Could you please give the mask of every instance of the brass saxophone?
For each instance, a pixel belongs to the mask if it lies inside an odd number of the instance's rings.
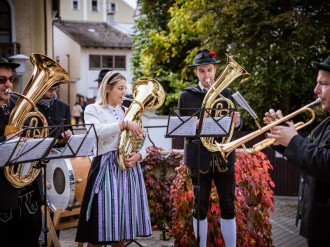
[[[14,108],[10,115],[8,124],[5,130],[5,136],[16,132],[26,127],[38,127],[38,118],[42,123],[43,127],[47,127],[48,125],[47,121],[43,115],[37,109],[36,104],[39,100],[54,83],[65,83],[69,82],[69,75],[59,64],[50,58],[42,54],[35,53],[30,55],[30,60],[34,67],[34,71],[27,85],[21,94],[13,93],[19,96]],[[29,185],[36,179],[40,172],[40,169],[34,168],[36,162],[32,162],[30,163],[20,164],[12,166],[6,166],[4,169],[5,176],[7,179],[14,187],[19,188]],[[43,138],[48,136],[48,128],[41,129],[43,130],[38,129],[31,131],[26,131],[25,137],[32,138]],[[23,125],[29,120],[30,125],[28,126]],[[27,170],[26,166],[30,166]]]
[[[221,97],[221,92],[233,82],[237,77],[244,75],[249,73],[242,67],[232,58],[226,54],[227,58],[227,64],[225,68],[216,80],[211,86],[204,98],[202,105],[202,108],[210,109],[217,108],[222,109],[214,113],[213,117],[218,117],[225,116],[230,110],[234,108],[234,105],[232,101],[222,96]],[[227,137],[223,137],[221,141],[217,140],[217,138],[213,137],[200,137],[203,144],[210,152],[214,152],[219,151],[218,145],[215,143],[226,143],[230,141],[235,127],[233,121],[230,128],[230,133]]]
[[[125,114],[124,120],[133,121],[139,124],[143,130],[142,120],[141,117],[145,110],[153,110],[157,109],[162,106],[165,100],[165,92],[161,84],[157,81],[151,78],[140,78],[135,81],[133,85],[132,91],[133,99],[131,104]],[[125,157],[128,157],[129,154],[133,152],[137,152],[144,142],[145,138],[141,140],[141,139],[129,130],[125,130],[120,133],[119,138],[118,146],[117,146],[119,166],[123,169],[127,169],[125,165]],[[131,100],[126,98],[124,99]]]

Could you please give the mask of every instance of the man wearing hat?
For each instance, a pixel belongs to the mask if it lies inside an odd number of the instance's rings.
[[[281,125],[274,127],[268,135],[268,137],[276,139],[274,148],[281,153],[291,163],[300,169],[302,173],[300,181],[296,225],[301,219],[300,235],[306,238],[309,247],[323,247],[330,246],[329,234],[330,232],[330,115],[328,115],[311,133],[307,138],[300,136],[297,132],[292,121],[285,126]],[[323,109],[330,114],[330,56],[322,62],[312,62],[312,66],[318,71],[318,74],[314,91],[321,103]],[[270,123],[272,118],[278,118],[282,117],[281,111],[275,112],[272,108],[265,115],[265,122]]]
[[[0,240],[1,246],[38,246],[38,241],[42,226],[41,221],[41,213],[40,209],[41,203],[41,191],[37,181],[40,177],[33,182],[33,183],[22,188],[16,188],[7,180],[4,174],[4,169],[2,166],[0,169],[0,233],[1,235]],[[16,135],[14,134],[4,136],[5,128],[8,123],[10,114],[15,104],[17,97],[9,94],[9,90],[12,90],[15,79],[15,69],[20,66],[18,64],[9,62],[4,58],[0,56],[0,143],[10,139]]]
[[[95,81],[99,82],[98,83],[98,88],[99,88],[104,77],[109,71],[113,71],[109,69],[102,69],[99,73],[98,77]]]
[[[219,195],[221,214],[220,224],[226,247],[236,247],[236,227],[234,198],[235,194],[235,169],[234,165],[236,157],[235,152],[231,153],[226,164],[220,157],[219,152],[210,152],[204,147],[202,143],[198,144],[197,138],[186,138],[184,146],[184,163],[188,166],[193,185],[199,189],[199,193],[195,192],[195,199],[193,217],[193,222],[195,237],[197,237],[197,228],[199,224],[200,247],[206,247],[207,239],[207,213],[209,205],[209,197],[211,189],[211,183],[213,179]],[[178,106],[180,116],[190,116],[196,113],[196,111],[202,107],[202,103],[207,92],[214,82],[217,68],[215,65],[221,62],[215,59],[216,53],[207,49],[203,49],[198,51],[195,57],[194,62],[190,67],[194,67],[194,72],[199,81],[197,85],[184,89],[179,97]],[[242,124],[239,112],[235,111],[233,115],[233,121],[237,130]],[[231,95],[233,91],[229,88],[225,88],[221,93],[222,96],[233,101]]]

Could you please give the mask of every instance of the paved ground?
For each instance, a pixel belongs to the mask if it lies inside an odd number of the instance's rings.
[[[271,213],[272,235],[275,247],[307,247],[305,239],[299,236],[299,227],[295,227],[295,222],[296,208],[297,198],[293,197],[275,197],[275,211]],[[156,231],[151,237],[137,239],[138,244],[132,243],[127,246],[131,247],[135,247],[139,246],[148,247],[168,247],[173,246],[174,240],[163,241],[159,240],[160,232]],[[70,247],[77,246],[77,243],[74,242],[76,228],[61,231],[60,235],[60,242],[62,247]],[[86,244],[83,246],[87,246]]]

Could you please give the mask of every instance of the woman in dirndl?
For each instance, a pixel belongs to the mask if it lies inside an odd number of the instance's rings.
[[[145,237],[152,235],[149,210],[145,184],[140,163],[146,156],[146,152],[144,148],[135,153],[131,153],[125,160],[126,170],[123,170],[118,163],[116,149],[120,132],[128,129],[143,139],[143,131],[139,124],[132,121],[123,120],[125,115],[122,105],[126,90],[126,80],[124,76],[114,71],[109,71],[103,79],[97,97],[96,102],[87,106],[84,113],[86,124],[94,124],[97,135],[97,141],[94,151],[95,156],[93,159],[82,203],[78,226],[76,236],[76,242],[88,242],[88,246],[98,246],[108,244],[112,246],[120,247],[124,246],[125,242],[134,240],[138,237]]]

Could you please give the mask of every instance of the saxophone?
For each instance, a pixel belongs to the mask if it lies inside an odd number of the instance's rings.
[[[233,102],[225,97],[221,96],[221,92],[233,82],[237,77],[244,75],[249,73],[242,67],[232,58],[226,54],[227,58],[227,64],[225,68],[216,80],[211,86],[204,98],[202,104],[202,108],[209,109],[213,109],[217,108],[222,110],[212,111],[214,117],[219,117],[227,115],[231,109],[235,107]],[[226,143],[230,141],[232,137],[234,130],[234,124],[232,121],[230,128],[230,132],[228,136],[222,137],[220,141],[214,137],[202,137],[200,138],[203,144],[210,152],[220,151],[216,143]]]
[[[29,121],[30,125],[26,127],[38,127],[38,122],[40,121],[44,127],[48,127],[47,119],[37,110],[36,104],[39,100],[53,84],[60,82],[61,83],[67,83],[69,80],[69,75],[59,64],[50,58],[42,54],[35,53],[30,55],[30,60],[34,67],[34,71],[27,85],[21,94],[15,93],[11,93],[19,96],[19,97],[9,117],[9,122],[5,129],[5,136],[16,132],[22,129],[27,121]],[[5,177],[14,187],[19,188],[29,185],[36,179],[42,169],[34,168],[36,162],[32,162],[10,166],[6,166],[4,169]],[[30,138],[43,138],[48,136],[48,128],[38,129],[25,131],[24,136]]]
[[[157,109],[162,106],[165,100],[165,92],[163,88],[159,82],[151,78],[140,78],[134,82],[132,90],[133,100],[126,98],[125,99],[133,101],[125,114],[124,120],[133,121],[139,124],[142,129],[143,129],[142,121],[141,117],[145,110],[153,110]],[[119,138],[117,149],[118,153],[118,159],[120,167],[125,170],[127,169],[125,165],[125,157],[128,157],[129,154],[133,152],[137,152],[144,143],[145,137],[141,140],[140,138],[135,135],[129,130],[125,130],[120,133]]]

